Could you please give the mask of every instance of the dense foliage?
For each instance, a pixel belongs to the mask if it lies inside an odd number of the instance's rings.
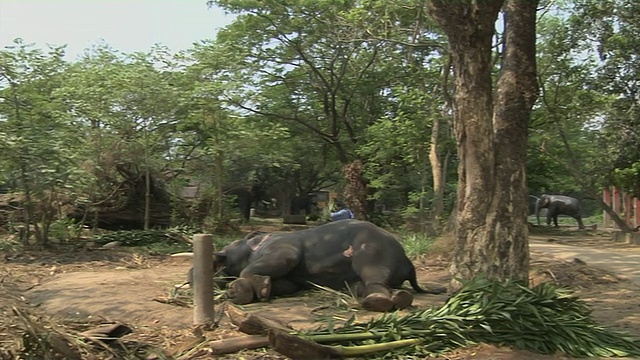
[[[86,57],[74,62],[65,61],[63,48],[40,49],[21,40],[0,50],[0,181],[3,192],[17,191],[25,195],[23,221],[32,225],[37,241],[47,242],[50,224],[65,217],[68,205],[107,205],[114,207],[125,201],[119,192],[126,176],[157,181],[172,194],[172,202],[185,184],[198,184],[201,193],[219,197],[227,187],[261,185],[285,213],[293,198],[327,187],[342,195],[344,189],[360,189],[345,197],[362,206],[362,217],[380,219],[381,209],[404,214],[401,223],[439,222],[452,210],[456,184],[456,154],[451,131],[450,68],[446,39],[427,14],[426,2],[326,1],[296,0],[285,5],[276,1],[220,0],[209,2],[237,15],[235,20],[214,39],[205,39],[187,52],[175,54],[160,46],[143,53],[124,54],[102,43],[86,51]],[[570,0],[544,3],[538,14],[538,68],[541,91],[529,129],[528,182],[530,194],[561,193],[592,199],[604,185],[617,185],[637,196],[640,192],[640,138],[638,131],[639,11],[634,1],[594,1]],[[502,53],[495,47],[497,71]],[[154,195],[148,183],[145,198]],[[217,217],[223,209],[211,208]]]

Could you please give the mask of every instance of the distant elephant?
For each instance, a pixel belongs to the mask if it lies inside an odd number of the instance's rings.
[[[227,189],[224,193],[229,196],[233,196],[235,202],[239,209],[241,214],[244,219],[249,220],[251,207],[261,201],[265,195],[265,193],[261,186],[257,185],[253,185],[255,186],[247,187],[243,186]]]
[[[269,198],[271,199],[264,199],[260,201],[258,205],[264,209],[265,210],[273,210],[277,209],[278,204],[277,203],[277,199],[273,198]]]
[[[552,195],[542,194],[536,204],[536,212],[535,210],[538,225],[540,225],[539,213],[542,208],[547,208],[547,225],[550,226],[552,218],[555,227],[558,227],[558,220],[557,222],[558,215],[565,215],[573,217],[578,223],[579,229],[584,229],[584,227],[581,216],[581,207],[579,201],[576,199],[571,197],[560,195]]]

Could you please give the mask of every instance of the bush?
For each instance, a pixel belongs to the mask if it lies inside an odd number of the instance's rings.
[[[415,257],[427,253],[432,247],[434,243],[434,239],[429,237],[423,233],[408,233],[401,235],[400,240],[406,252],[409,257]]]

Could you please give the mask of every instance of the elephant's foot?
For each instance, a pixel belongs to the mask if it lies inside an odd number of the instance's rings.
[[[364,298],[361,303],[364,309],[366,310],[380,312],[387,312],[393,309],[394,303],[388,295],[381,293],[371,293]]]
[[[392,293],[391,300],[394,305],[395,309],[404,309],[410,307],[412,303],[413,299],[413,295],[409,292],[405,290],[393,290]]]
[[[236,304],[242,305],[251,303],[254,299],[254,288],[253,290],[252,282],[247,279],[243,278],[239,278],[229,283],[226,293],[228,299],[232,302]]]
[[[253,290],[259,301],[268,301],[270,297],[272,287],[271,278],[268,276],[257,275],[253,275],[250,280],[252,284]]]

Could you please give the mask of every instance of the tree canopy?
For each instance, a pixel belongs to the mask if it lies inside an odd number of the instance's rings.
[[[637,75],[638,68],[638,5],[631,1],[541,1],[535,11],[537,100],[530,89],[518,101],[532,104],[530,121],[521,121],[517,137],[507,136],[509,123],[501,123],[502,114],[494,110],[512,99],[502,98],[509,65],[510,45],[518,43],[509,34],[511,0],[486,2],[491,14],[482,25],[482,61],[462,65],[458,52],[475,44],[462,38],[461,23],[447,24],[442,11],[463,11],[468,2],[287,1],[217,0],[209,3],[237,16],[212,39],[204,39],[189,50],[175,55],[160,45],[147,52],[126,54],[103,44],[87,50],[86,56],[74,62],[65,60],[63,47],[40,49],[21,40],[0,50],[0,144],[5,155],[0,161],[1,190],[23,193],[26,202],[23,218],[40,240],[46,242],[47,224],[66,219],[66,210],[56,204],[117,209],[136,188],[140,204],[141,223],[149,227],[181,222],[208,206],[181,204],[180,191],[186,185],[197,185],[201,192],[220,199],[229,187],[262,185],[284,213],[293,199],[324,188],[335,191],[357,210],[358,217],[427,231],[440,229],[453,211],[463,217],[461,203],[479,194],[467,172],[474,167],[486,171],[487,182],[505,172],[521,174],[526,185],[517,196],[512,186],[504,199],[498,189],[476,212],[484,215],[498,211],[497,203],[527,203],[526,194],[552,193],[574,195],[585,201],[597,198],[602,187],[615,185],[632,194],[640,194]],[[493,114],[480,120],[475,112],[460,116],[465,95],[458,92],[472,81],[463,72],[473,72],[481,63],[486,74],[476,90],[492,95],[470,97]],[[477,137],[493,138],[492,151],[462,152],[461,144]],[[487,156],[512,156],[512,160],[486,167]],[[160,189],[168,194],[166,199],[154,191]],[[214,213],[222,216],[222,201]],[[517,208],[512,215],[519,217],[524,210]],[[527,166],[510,168],[511,161]]]

